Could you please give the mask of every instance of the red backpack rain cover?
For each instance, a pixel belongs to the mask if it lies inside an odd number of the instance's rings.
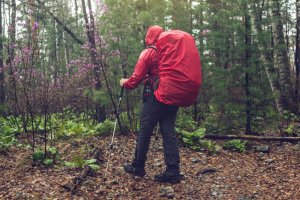
[[[198,95],[199,90],[202,83],[202,78],[200,58],[194,39],[191,35],[185,32],[177,30],[170,30],[172,31],[163,32],[160,36],[157,43],[158,60],[159,70],[159,79],[158,88],[155,92],[155,95],[158,100],[159,101],[169,105],[184,106],[184,107],[192,105],[196,99]]]

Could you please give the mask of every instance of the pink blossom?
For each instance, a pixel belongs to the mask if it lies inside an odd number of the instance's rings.
[[[108,12],[109,10],[108,6],[102,1],[104,0],[95,0],[96,5],[98,9],[99,9],[101,14],[104,14]]]
[[[38,22],[34,22],[32,26],[32,31],[33,31],[39,28],[39,23]]]
[[[203,36],[208,36],[210,34],[211,30],[207,29],[203,29],[205,30],[202,30],[200,34]]]
[[[26,54],[30,53],[31,50],[30,47],[25,47],[22,49],[22,53]]]

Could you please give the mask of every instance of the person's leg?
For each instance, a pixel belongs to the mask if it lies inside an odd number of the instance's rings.
[[[179,151],[176,137],[175,128],[176,117],[177,113],[178,107],[172,106],[167,106],[166,104],[167,108],[167,112],[164,116],[160,121],[160,127],[162,135],[163,141],[164,156],[166,165],[166,171],[162,174],[155,176],[155,180],[163,182],[169,182],[176,183],[180,181],[180,171],[179,166],[180,162]]]
[[[153,104],[150,103],[152,102],[147,102],[143,107],[141,115],[140,128],[137,138],[135,154],[135,158],[133,162],[134,165],[140,165],[144,167],[145,162],[147,158],[147,154],[149,147],[150,142],[152,133],[154,128],[158,121],[157,116],[158,115],[153,108]]]
[[[159,109],[156,104],[153,103],[153,99],[150,95],[144,101],[141,113],[140,129],[138,133],[136,144],[135,155],[134,159],[131,165],[125,165],[124,167],[126,172],[142,176],[145,174],[144,168],[146,159],[147,159],[147,154],[149,147],[150,142],[152,133],[155,126],[158,122],[160,114],[159,113]]]

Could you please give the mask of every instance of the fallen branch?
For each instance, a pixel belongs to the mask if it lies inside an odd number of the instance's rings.
[[[246,140],[251,140],[262,141],[260,140],[267,141],[273,141],[290,142],[295,142],[300,141],[300,137],[285,137],[267,136],[261,136],[243,135],[222,135],[213,134],[209,134],[204,136],[204,138],[210,139],[223,140],[239,139]]]
[[[44,2],[43,2],[39,0],[37,0],[37,1],[42,8],[59,24],[75,41],[81,45],[82,45],[85,43],[79,39],[74,32],[65,25],[58,17],[54,15],[55,14],[51,12],[49,8],[45,6]],[[35,6],[36,6],[38,5],[32,4],[30,5]]]
[[[77,190],[77,189],[85,180],[88,176],[92,176],[94,175],[94,171],[93,170],[90,166],[86,165],[83,170],[81,174],[73,179],[70,184],[60,185],[67,190],[72,194],[75,194]],[[99,164],[103,160],[99,158],[101,157],[100,156],[101,152],[99,148],[96,148],[93,153],[93,154],[92,158],[97,160],[97,162],[95,163]]]

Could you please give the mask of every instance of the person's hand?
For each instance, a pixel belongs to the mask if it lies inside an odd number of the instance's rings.
[[[123,87],[123,84],[129,80],[127,79],[122,78],[120,81],[120,86]]]

